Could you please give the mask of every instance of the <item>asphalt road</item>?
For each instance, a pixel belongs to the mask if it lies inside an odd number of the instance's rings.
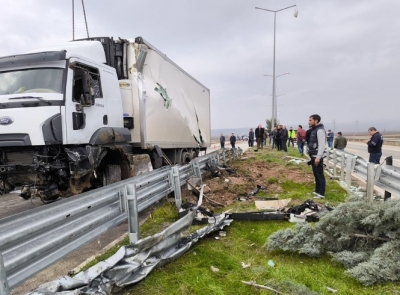
[[[367,150],[367,146],[365,143],[359,142],[348,142],[347,146],[345,150],[347,152],[360,156],[366,160],[367,162],[369,158],[369,154]],[[382,150],[382,154],[381,163],[383,162],[385,158],[389,156],[393,156],[393,165],[397,167],[400,167],[400,146],[383,145]]]

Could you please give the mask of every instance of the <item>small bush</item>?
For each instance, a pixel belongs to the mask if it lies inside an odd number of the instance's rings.
[[[278,178],[276,177],[272,177],[274,176],[270,177],[267,179],[267,183],[270,184],[278,183]]]

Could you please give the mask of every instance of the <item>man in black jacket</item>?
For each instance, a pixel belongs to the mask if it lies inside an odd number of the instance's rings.
[[[252,128],[251,128],[249,132],[249,136],[248,141],[249,147],[253,147],[254,141],[254,132]]]
[[[382,155],[382,151],[383,137],[377,130],[375,127],[371,127],[367,130],[371,136],[371,140],[367,141],[366,142],[368,146],[368,152],[370,153],[369,162],[372,163],[378,164],[380,163],[380,159]]]
[[[324,126],[321,122],[321,117],[316,114],[309,116],[309,125],[310,129],[306,133],[307,142],[308,146],[308,153],[311,159],[310,163],[312,168],[315,179],[315,185],[314,198],[324,199],[325,197],[326,182],[323,169],[324,153],[326,145],[326,133],[324,129]]]
[[[235,148],[236,138],[236,137],[233,132],[230,138],[230,143],[233,149]]]
[[[281,149],[286,152],[287,152],[287,148],[286,144],[288,139],[288,129],[287,131],[286,126],[282,126],[281,133],[281,145],[282,143]]]
[[[282,147],[282,143],[281,138],[282,132],[281,125],[278,125],[277,128],[275,138],[275,144],[277,148],[278,151],[280,151]]]
[[[220,140],[221,148],[224,148],[225,144],[225,137],[221,132]]]
[[[256,128],[255,132],[255,136],[257,141],[257,148],[258,150],[261,146],[261,150],[263,147],[263,141],[264,131],[264,127],[263,129],[261,124]]]

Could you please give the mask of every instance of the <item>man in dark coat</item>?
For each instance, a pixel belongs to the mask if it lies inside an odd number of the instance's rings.
[[[281,145],[282,143],[281,149],[286,152],[287,152],[287,148],[286,144],[288,139],[288,129],[287,131],[286,126],[280,126],[282,127],[281,132]]]
[[[275,144],[278,150],[279,151],[280,151],[282,147],[282,143],[281,139],[282,131],[281,125],[278,125],[277,127],[277,131],[275,137]]]
[[[248,142],[249,146],[249,147],[253,147],[254,143],[254,132],[252,128],[251,127],[249,134]]]
[[[382,155],[383,136],[379,133],[375,127],[370,127],[368,130],[369,134],[371,135],[371,139],[369,141],[365,141],[368,146],[368,151],[370,155],[369,160],[370,163],[380,164],[380,159]]]
[[[224,148],[225,144],[225,137],[221,132],[220,140],[221,148]]]
[[[236,137],[233,132],[230,138],[230,143],[233,149],[235,148],[236,138]]]
[[[261,124],[259,125],[258,126],[255,131],[255,135],[257,142],[257,148],[258,150],[261,146],[261,150],[263,147],[263,141],[264,131],[264,127],[263,129]]]

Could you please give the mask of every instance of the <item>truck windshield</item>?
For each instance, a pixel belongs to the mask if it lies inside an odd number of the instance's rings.
[[[63,93],[63,76],[64,70],[60,68],[37,68],[39,69],[18,70],[6,72],[0,72],[0,95],[27,93]]]

